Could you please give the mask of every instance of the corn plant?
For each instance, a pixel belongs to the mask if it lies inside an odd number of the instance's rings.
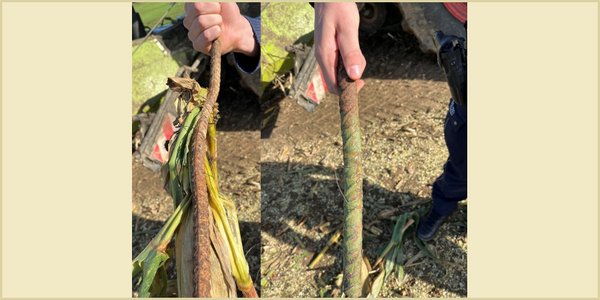
[[[137,280],[136,285],[139,297],[163,296],[166,288],[166,264],[171,258],[171,241],[179,236],[181,222],[192,213],[192,203],[194,195],[192,190],[194,174],[192,162],[193,133],[202,112],[206,96],[206,89],[202,89],[194,80],[187,78],[170,78],[168,84],[172,90],[182,94],[175,105],[180,113],[178,120],[179,129],[171,139],[169,159],[166,165],[168,190],[175,202],[177,208],[159,232],[140,254],[134,259],[132,277]],[[210,115],[206,137],[207,150],[202,167],[205,175],[209,204],[209,226],[214,234],[211,234],[210,245],[202,245],[211,247],[219,260],[219,268],[210,268],[210,272],[224,272],[224,277],[233,276],[236,287],[247,297],[258,297],[249,273],[249,267],[244,255],[235,205],[233,201],[219,192],[218,183],[216,125],[218,118],[218,111],[216,104]]]
[[[419,222],[420,216],[423,212],[420,210],[409,212],[400,215],[397,219],[393,231],[391,240],[379,256],[373,267],[381,270],[374,278],[371,285],[371,290],[368,296],[370,298],[374,298],[378,297],[382,287],[390,275],[394,274],[397,281],[402,282],[405,276],[404,267],[406,260],[405,254],[403,250],[403,245],[407,238],[412,237],[415,244],[425,256],[429,257],[438,263],[438,259],[431,252],[425,243],[417,237],[415,233]]]

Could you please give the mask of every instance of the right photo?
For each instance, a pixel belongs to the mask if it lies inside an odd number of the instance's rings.
[[[262,297],[467,297],[467,2],[456,3],[261,3],[261,160],[261,243],[260,288]]]

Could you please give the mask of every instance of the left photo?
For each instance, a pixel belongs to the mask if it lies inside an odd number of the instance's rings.
[[[260,125],[260,7],[260,3],[132,3],[132,273],[132,297],[260,297],[260,289]]]

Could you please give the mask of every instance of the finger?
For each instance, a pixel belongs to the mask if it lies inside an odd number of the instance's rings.
[[[358,30],[354,30],[350,28],[341,28],[338,32],[337,41],[343,63],[349,77],[354,80],[360,79],[366,65],[366,61],[361,51],[358,38]]]
[[[189,30],[191,26],[192,22],[199,14],[199,13],[195,8],[192,3],[186,3],[184,7],[185,7],[185,16],[183,22],[185,28]]]
[[[315,52],[318,62],[321,68],[322,73],[329,92],[334,94],[338,94],[337,79],[336,74],[336,67],[338,59],[337,51],[325,50],[317,48]]]
[[[216,26],[220,26],[223,22],[222,18],[220,14],[212,14],[208,15],[202,15],[200,16],[196,19],[197,21],[201,32],[211,27]]]
[[[198,15],[213,14],[220,14],[221,10],[221,6],[220,3],[216,2],[198,2],[190,4],[192,5],[192,9],[196,10],[198,13]]]
[[[203,31],[195,37],[189,39],[193,42],[192,43],[195,50],[208,54],[209,54],[212,42],[220,36],[221,32],[221,28],[218,26],[213,26]]]
[[[333,32],[333,28],[317,28],[315,34],[315,52],[316,58],[320,66],[329,92],[337,95],[336,65],[338,60],[337,53],[337,47],[335,43],[335,37]]]
[[[202,31],[199,24],[198,17],[197,17],[191,21],[188,30],[188,37],[191,42],[195,41]],[[196,50],[200,51],[201,50],[196,49]],[[196,48],[195,45],[194,48]]]

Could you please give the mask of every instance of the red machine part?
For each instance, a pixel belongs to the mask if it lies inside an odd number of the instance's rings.
[[[315,72],[309,84],[307,89],[304,93],[308,98],[318,105],[321,101],[321,100],[325,98],[327,91],[327,87],[322,74],[320,68],[317,68],[319,72]]]
[[[162,121],[162,126],[156,137],[155,143],[152,147],[152,152],[151,157],[162,164],[166,163],[168,160],[168,152],[165,146],[167,142],[171,139],[175,130],[173,123],[174,118],[171,114],[167,113]]]
[[[449,11],[451,15],[459,21],[464,24],[467,20],[467,3],[465,2],[452,3],[448,2],[444,2],[443,4],[448,11]]]

